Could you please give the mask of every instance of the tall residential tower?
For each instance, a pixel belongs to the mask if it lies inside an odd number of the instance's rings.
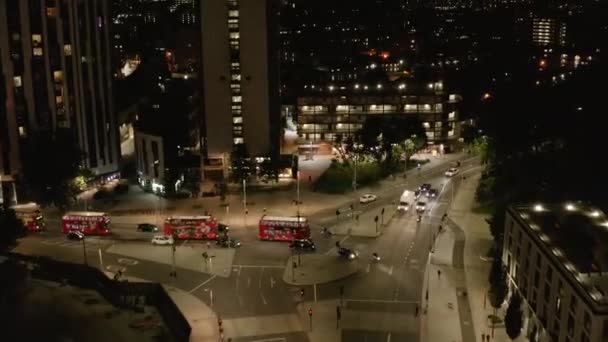
[[[0,172],[3,182],[13,181],[20,171],[19,141],[35,134],[39,130],[52,130],[58,127],[72,128],[81,148],[86,154],[82,164],[99,176],[118,171],[119,148],[116,121],[112,98],[112,76],[110,66],[110,46],[109,42],[110,26],[109,0],[0,0],[0,93]]]
[[[238,144],[244,144],[251,157],[278,157],[280,146],[280,126],[278,42],[277,6],[274,0],[207,0],[201,2],[202,53],[203,111],[202,119],[205,138],[202,145],[205,164],[204,169],[206,177],[215,179],[226,176],[230,154]]]

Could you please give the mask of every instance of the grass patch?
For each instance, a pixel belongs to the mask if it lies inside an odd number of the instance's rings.
[[[493,213],[494,211],[494,206],[490,203],[486,202],[484,203],[477,203],[477,205],[471,210],[475,213],[478,214],[489,215]]]

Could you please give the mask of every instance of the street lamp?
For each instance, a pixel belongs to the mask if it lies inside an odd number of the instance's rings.
[[[84,264],[88,266],[88,263],[86,249],[86,237],[83,233],[82,243],[83,241],[83,250],[84,260]]]
[[[297,213],[298,219],[300,216],[300,171],[297,171],[297,179],[296,194],[296,198],[297,204],[296,202],[297,208]]]

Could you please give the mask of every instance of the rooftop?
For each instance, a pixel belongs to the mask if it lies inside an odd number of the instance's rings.
[[[598,208],[579,202],[569,202],[558,204],[545,204],[537,203],[532,205],[514,206],[514,210],[527,225],[529,229],[545,247],[546,251],[551,254],[555,265],[561,265],[563,271],[570,274],[570,278],[578,284],[596,304],[606,305],[608,310],[608,255],[608,216]]]

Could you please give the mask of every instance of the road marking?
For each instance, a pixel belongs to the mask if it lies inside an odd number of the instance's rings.
[[[393,267],[392,264],[389,270],[388,275],[391,276],[393,271]]]
[[[374,303],[388,303],[409,304],[417,304],[421,302],[417,301],[409,301],[389,300],[385,300],[365,299],[345,299],[346,302],[353,302]]]
[[[388,333],[387,340],[387,342],[390,342],[391,340],[391,333]]]
[[[209,282],[212,280],[217,276],[215,274],[208,279],[197,286],[188,292],[191,293],[192,293]]]
[[[189,240],[184,240],[181,246],[182,247],[184,247]]]
[[[263,293],[260,292],[260,294],[263,304],[267,305],[268,304],[263,294]]]
[[[259,282],[259,287],[261,290],[262,286],[262,278],[264,270],[264,268],[262,268],[260,273]]]
[[[286,266],[270,265],[233,265],[233,267],[248,268],[271,268],[284,269],[285,267]]]
[[[313,286],[314,292],[313,290],[314,296],[314,302],[317,302],[317,284],[314,284]]]
[[[123,264],[131,266],[137,265],[139,262],[137,260],[126,258],[119,258],[118,261],[121,264]]]

